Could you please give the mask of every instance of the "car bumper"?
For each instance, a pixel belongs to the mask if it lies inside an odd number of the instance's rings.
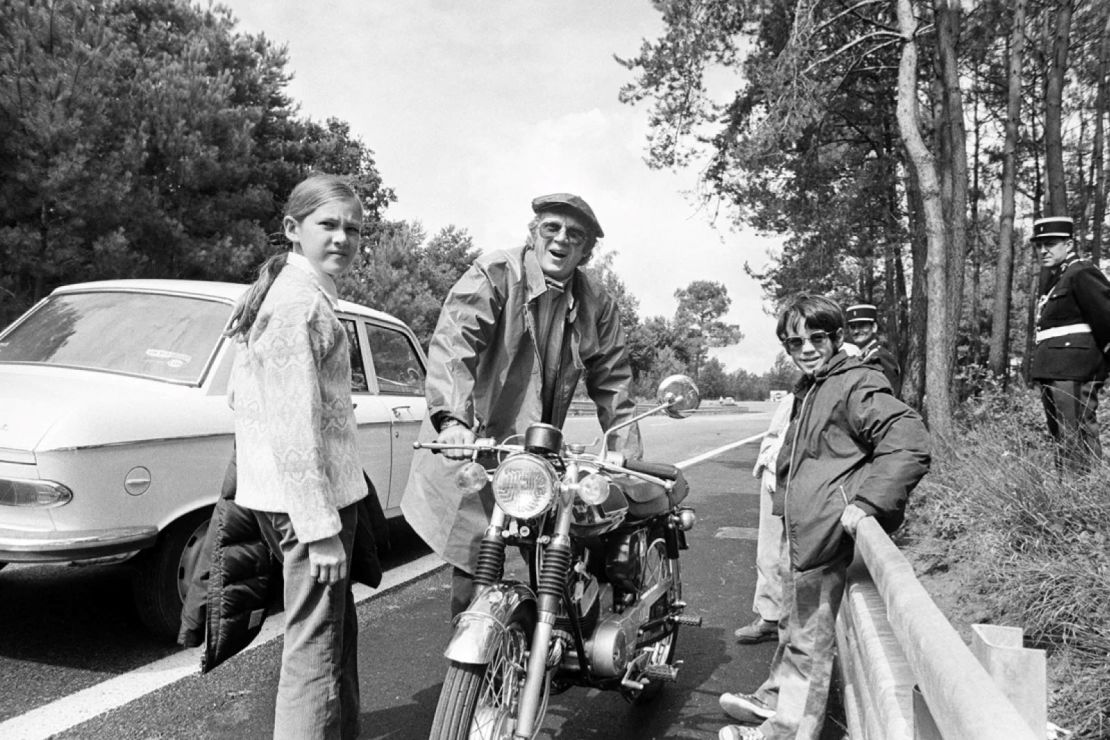
[[[158,533],[157,528],[150,526],[117,528],[102,530],[87,530],[51,532],[33,532],[0,528],[0,562],[46,563],[51,562],[64,562],[104,557],[142,549],[154,546]]]

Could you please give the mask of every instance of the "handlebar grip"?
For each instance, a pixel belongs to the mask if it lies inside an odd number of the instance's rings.
[[[633,471],[650,475],[666,480],[673,481],[677,480],[682,474],[680,469],[671,464],[646,462],[641,460],[625,460],[624,467]]]

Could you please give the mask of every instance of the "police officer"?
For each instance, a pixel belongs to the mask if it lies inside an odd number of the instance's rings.
[[[1056,443],[1056,467],[1085,473],[1101,456],[1097,418],[1098,395],[1110,369],[1104,354],[1110,341],[1110,282],[1092,263],[1079,259],[1073,239],[1073,220],[1068,217],[1052,216],[1034,221],[1032,241],[1045,269],[1037,308],[1036,331],[1031,377],[1040,383],[1048,428]]]
[[[887,378],[895,396],[899,396],[902,383],[899,364],[893,353],[880,343],[877,333],[878,312],[876,305],[860,303],[850,306],[846,311],[849,339],[860,349],[859,360],[878,366]]]

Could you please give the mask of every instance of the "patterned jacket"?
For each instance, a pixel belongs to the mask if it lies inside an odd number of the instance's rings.
[[[238,347],[232,379],[238,473],[238,504],[254,510],[287,513],[301,542],[317,541],[337,534],[341,528],[338,510],[366,496],[356,441],[356,424],[352,406],[350,352],[346,334],[335,313],[333,302],[310,270],[291,258],[270,287],[244,346]]]

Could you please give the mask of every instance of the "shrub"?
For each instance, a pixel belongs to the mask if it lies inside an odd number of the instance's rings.
[[[933,468],[911,501],[911,513],[905,536],[913,539],[919,568],[927,572],[959,569],[977,620],[1021,625],[1033,647],[1045,648],[1049,655],[1049,713],[1056,724],[1073,730],[1076,738],[1103,738],[1110,733],[1110,489],[1110,465],[1104,462],[1088,475],[1057,474],[1037,392],[1026,390],[1005,390],[988,383],[964,404],[952,444],[936,450]]]

